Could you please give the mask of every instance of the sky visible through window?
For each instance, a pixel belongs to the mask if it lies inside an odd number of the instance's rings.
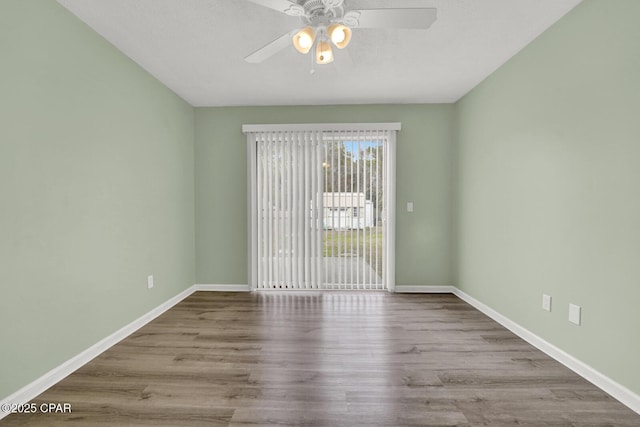
[[[359,160],[360,152],[372,147],[375,149],[377,148],[381,150],[383,147],[382,141],[343,141],[342,143],[344,147],[347,152],[351,153],[353,160]]]

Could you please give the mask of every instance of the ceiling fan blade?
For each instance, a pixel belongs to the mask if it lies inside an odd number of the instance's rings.
[[[294,2],[287,0],[248,0],[261,6],[275,10],[279,12],[284,13],[290,16],[301,16],[305,14],[304,8],[298,4]]]
[[[368,9],[354,10],[347,13],[344,18],[346,22],[355,21],[353,27],[360,28],[385,28],[408,29],[427,29],[437,20],[437,9],[433,8],[408,8],[406,9]]]
[[[267,59],[273,55],[287,47],[292,46],[292,32],[287,32],[278,38],[272,41],[266,45],[252,53],[243,59],[250,63],[259,63]]]

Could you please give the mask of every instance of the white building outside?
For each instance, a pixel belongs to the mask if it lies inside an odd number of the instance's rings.
[[[323,202],[324,210],[323,223],[324,229],[365,229],[374,225],[373,210],[373,205],[370,200],[366,200],[364,193],[331,192],[323,194]]]

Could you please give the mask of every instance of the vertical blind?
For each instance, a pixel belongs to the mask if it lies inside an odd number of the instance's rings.
[[[322,273],[322,225],[320,220],[322,211],[322,169],[317,166],[321,162],[322,136],[320,132],[275,132],[255,135],[257,154],[257,198],[258,216],[257,227],[258,287],[269,289],[318,289],[323,282]]]
[[[390,194],[386,194],[389,188],[388,151],[400,124],[384,124],[379,128],[345,127],[308,128],[304,126],[246,125],[243,129],[247,136],[249,155],[250,216],[251,278],[253,289],[386,289],[390,274],[393,270],[389,265],[387,253],[390,248],[388,224]]]

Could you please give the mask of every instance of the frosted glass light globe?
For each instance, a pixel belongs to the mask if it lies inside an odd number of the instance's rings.
[[[301,34],[298,40],[299,45],[303,48],[310,48],[312,44],[312,40],[310,36],[306,34]]]
[[[332,33],[332,40],[334,43],[335,44],[341,43],[345,40],[346,36],[345,32],[341,29],[338,29]]]

